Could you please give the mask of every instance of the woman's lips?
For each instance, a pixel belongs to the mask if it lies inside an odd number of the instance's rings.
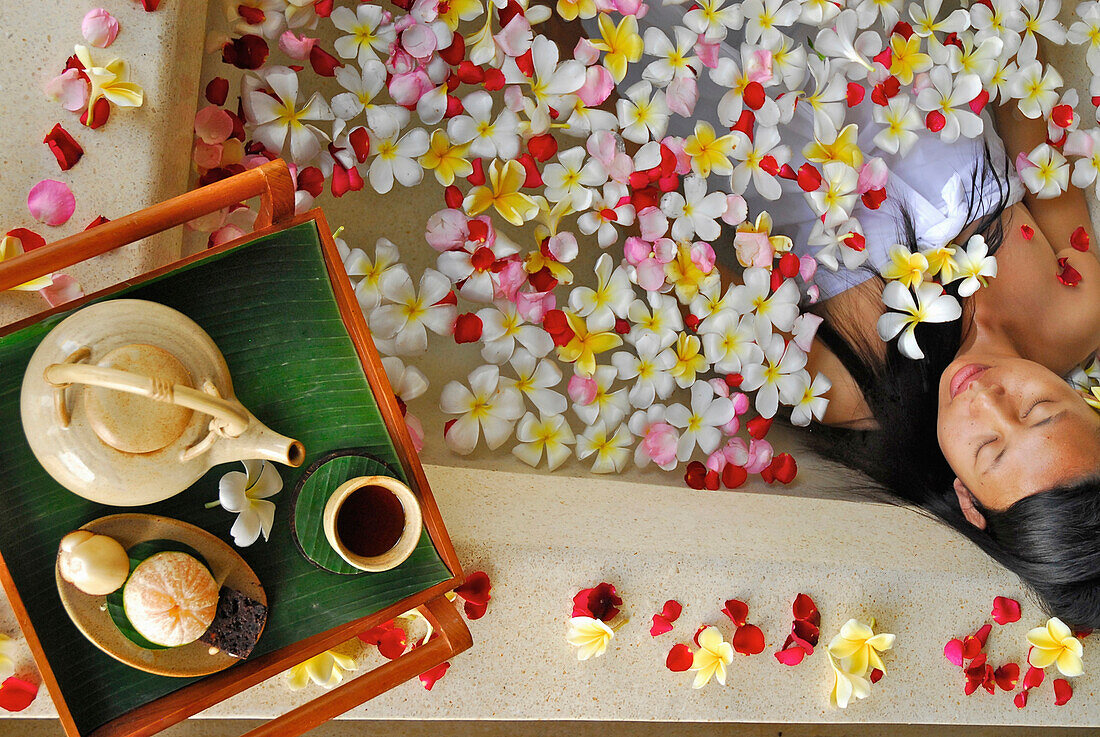
[[[973,363],[964,366],[957,371],[952,378],[950,384],[950,395],[953,398],[968,387],[977,377],[989,368],[988,366]]]

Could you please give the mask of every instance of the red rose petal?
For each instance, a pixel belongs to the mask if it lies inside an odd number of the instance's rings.
[[[1083,639],[1087,637],[1092,634],[1093,630],[1091,629],[1085,629],[1081,630],[1075,630],[1073,635],[1079,639]]]
[[[481,157],[474,159],[470,162],[473,168],[471,174],[467,176],[467,180],[471,185],[478,186],[484,185],[485,181],[485,174]]]
[[[493,68],[485,71],[485,77],[483,85],[487,91],[495,91],[503,88],[506,80],[502,71],[498,69]]]
[[[455,589],[455,594],[461,597],[466,601],[478,604],[487,604],[491,598],[491,583],[488,575],[482,571],[475,571],[467,575],[465,582],[460,586]]]
[[[482,334],[483,324],[481,319],[476,313],[465,313],[457,316],[454,329],[454,339],[456,343],[461,344],[475,342],[480,340]]]
[[[223,62],[244,70],[255,70],[264,65],[269,53],[269,46],[263,37],[253,34],[248,34],[226,42],[222,49],[222,58]]]
[[[1083,226],[1078,226],[1073,232],[1070,237],[1070,243],[1073,248],[1079,251],[1084,252],[1088,251],[1090,244],[1090,239],[1088,234]]]
[[[984,647],[987,641],[988,637],[992,630],[992,625],[987,623],[980,628],[975,632],[974,637],[981,643],[981,647]]]
[[[487,604],[483,604],[467,601],[464,604],[464,612],[467,618],[472,621],[482,618],[487,611]]]
[[[751,81],[743,90],[742,97],[746,105],[753,110],[758,110],[763,106],[767,99],[766,93],[763,86],[758,81]]]
[[[319,168],[311,166],[299,171],[297,177],[297,189],[309,193],[312,197],[316,197],[323,193],[325,177]]]
[[[723,484],[727,489],[734,489],[738,488],[746,482],[748,477],[748,471],[743,467],[734,465],[733,463],[728,463],[722,470],[721,477]]]
[[[1068,262],[1068,257],[1057,258],[1058,265],[1061,270],[1057,277],[1059,281],[1066,286],[1074,287],[1078,285],[1082,278],[1081,274],[1073,267]]]
[[[450,662],[444,662],[439,665],[419,675],[419,679],[426,690],[431,690],[438,680],[442,678],[450,666]]]
[[[228,79],[221,77],[216,77],[207,84],[204,92],[206,100],[211,104],[220,106],[224,104],[228,96],[229,86]]]
[[[111,221],[103,215],[98,216],[86,226],[84,230],[89,230],[100,225],[101,225]]]
[[[708,471],[704,478],[704,488],[711,491],[717,491],[720,486],[720,475],[715,471]]]
[[[755,116],[752,111],[746,108],[742,112],[739,118],[731,128],[731,131],[739,131],[745,134],[752,143],[753,139],[753,130],[755,123]]]
[[[682,606],[677,600],[666,600],[660,615],[671,622],[675,622],[679,618],[682,613]]]
[[[818,644],[820,633],[818,627],[809,620],[795,620],[792,626],[792,636],[798,639],[805,641],[811,650]]]
[[[45,245],[46,243],[45,239],[33,231],[26,228],[16,228],[7,232],[6,235],[17,239],[20,243],[24,253]]]
[[[1072,688],[1066,679],[1054,679],[1053,685],[1055,696],[1055,706],[1062,706],[1070,700],[1073,694]]]
[[[880,189],[869,190],[861,195],[861,200],[865,207],[872,210],[876,210],[880,207],[887,197],[885,188],[878,188]]]
[[[773,418],[766,418],[757,416],[747,422],[746,427],[751,437],[758,440],[763,439],[768,433],[773,423]]]
[[[884,673],[882,670],[876,668],[871,671],[869,677],[869,681],[873,684],[877,683],[883,677]]]
[[[453,34],[452,42],[447,48],[438,51],[440,57],[453,67],[461,63],[465,58],[466,51],[465,40],[460,33]]]
[[[659,614],[655,614],[652,618],[652,624],[650,630],[651,636],[655,637],[673,630],[673,626],[668,619]]]
[[[773,479],[785,485],[791,483],[797,475],[797,464],[794,458],[788,453],[784,452],[775,457],[770,465],[765,470],[769,471],[772,479],[768,479],[769,483]]]
[[[10,712],[19,712],[26,708],[35,700],[38,690],[38,685],[13,676],[3,681],[0,685],[0,707]]]
[[[1018,664],[1014,663],[1007,663],[997,668],[994,672],[994,678],[998,686],[1005,691],[1010,691],[1014,690],[1019,680],[1020,674],[1020,668]]]
[[[1023,239],[1030,241],[1034,235],[1034,229],[1030,226],[1026,224],[1022,224],[1020,228]]]
[[[558,152],[558,145],[556,140],[552,134],[547,133],[541,135],[532,137],[527,144],[529,152],[540,162],[546,162]]]
[[[327,52],[318,45],[314,45],[310,51],[309,60],[314,72],[323,77],[334,77],[336,69],[345,66],[338,59]]]
[[[999,625],[1003,625],[1019,621],[1021,617],[1021,610],[1019,602],[1013,599],[1001,596],[997,596],[994,600],[991,615]]]
[[[796,620],[805,620],[810,622],[816,626],[820,625],[820,614],[812,598],[804,593],[799,593],[796,597],[792,605],[792,611],[793,615]]]
[[[365,127],[361,126],[354,129],[349,135],[349,142],[356,155],[356,158],[359,163],[364,163],[370,155],[370,135],[369,130]]]
[[[526,176],[522,187],[531,189],[541,187],[544,183],[534,158],[530,153],[524,153],[516,159],[524,168]]]
[[[733,600],[727,600],[722,611],[733,623],[737,627],[742,627],[746,625],[748,613],[748,606],[744,602],[735,599]]]
[[[66,171],[72,168],[80,159],[84,152],[79,144],[60,124],[56,124],[43,140],[49,147],[62,171]]]
[[[377,645],[379,652],[385,657],[391,660],[398,658],[405,652],[407,645],[406,633],[402,628],[394,627],[385,632],[379,637]]]
[[[691,461],[686,468],[684,478],[686,485],[690,488],[701,491],[704,487],[707,470],[706,466],[700,461]]]
[[[699,636],[707,627],[707,625],[700,625],[696,631],[693,636],[693,642],[699,647]]]
[[[944,656],[950,662],[959,667],[963,667],[964,657],[963,642],[956,638],[949,641],[944,648]]]
[[[1015,705],[1018,709],[1022,709],[1026,706],[1028,695],[1028,691],[1029,690],[1025,689],[1015,695],[1013,701]]]
[[[1045,676],[1045,670],[1031,666],[1025,673],[1023,680],[1023,687],[1026,689],[1036,688],[1042,684]]]
[[[861,102],[862,102],[866,94],[866,90],[863,86],[856,82],[849,82],[847,86],[847,103],[848,107],[855,107]]]
[[[946,121],[945,116],[940,111],[932,110],[926,116],[925,124],[929,131],[937,132],[937,133],[945,127]]]
[[[109,119],[111,110],[110,104],[105,97],[101,97],[91,106],[82,112],[79,119],[80,123],[91,129],[97,129],[104,125]]]
[[[963,658],[967,660],[978,657],[981,652],[982,644],[980,640],[972,636],[966,636],[963,640],[963,645],[962,652]]]
[[[968,103],[970,108],[975,115],[980,115],[990,98],[988,91],[983,90]]]
[[[760,628],[752,624],[747,624],[737,628],[734,635],[732,643],[734,649],[738,652],[745,655],[753,655],[761,653],[765,648],[765,643],[764,636]]]
[[[464,195],[458,187],[454,185],[449,185],[444,192],[444,200],[448,207],[452,209],[459,209],[461,206],[464,199]]]
[[[782,664],[792,666],[800,664],[807,653],[803,648],[797,646],[778,651],[774,654],[775,658]]]
[[[693,663],[693,654],[687,645],[680,643],[673,646],[666,657],[666,667],[673,672],[683,672],[688,670]]]
[[[616,594],[615,587],[609,583],[603,582],[592,588],[582,590],[572,598],[574,605],[571,617],[586,616],[605,621],[609,621],[619,614],[619,608],[623,603],[621,598]]]
[[[793,181],[797,181],[797,174],[793,168],[788,164],[783,164],[780,168],[778,175],[781,178]]]
[[[1051,113],[1051,120],[1059,127],[1065,129],[1070,127],[1073,123],[1074,115],[1072,106],[1065,104],[1053,106]]]
[[[812,192],[816,191],[820,188],[822,181],[822,174],[811,164],[805,163],[798,169],[797,178],[797,182],[800,188],[806,192]]]

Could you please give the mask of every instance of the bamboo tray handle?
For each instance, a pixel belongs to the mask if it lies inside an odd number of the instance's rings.
[[[0,291],[8,290],[25,282],[66,268],[85,260],[190,221],[200,216],[257,196],[262,198],[254,229],[258,230],[289,220],[294,214],[294,185],[287,164],[281,160],[275,160],[257,168],[203,187],[33,250],[18,257],[0,264]]]
[[[398,658],[363,674],[305,704],[250,731],[241,737],[296,737],[404,682],[413,678],[472,646],[472,639],[468,628],[452,604],[443,595],[430,600],[419,608],[432,624],[436,634],[429,642]]]
[[[57,363],[47,366],[44,372],[44,381],[61,390],[72,384],[84,384],[133,394],[197,411],[214,417],[222,432],[231,437],[238,437],[249,425],[248,413],[239,404],[181,384],[175,384],[163,379],[141,375],[113,368],[79,363]],[[65,420],[69,413],[63,405],[59,405],[60,419]]]

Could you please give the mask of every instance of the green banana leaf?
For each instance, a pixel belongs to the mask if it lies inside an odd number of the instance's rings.
[[[283,491],[271,498],[277,509],[271,537],[239,551],[263,582],[271,606],[266,628],[251,657],[257,657],[379,610],[452,577],[425,531],[414,554],[398,568],[384,573],[344,576],[320,570],[300,553],[291,536],[291,496],[299,477],[318,457],[342,448],[357,447],[401,470],[400,463],[339,312],[325,267],[315,222],[311,221],[248,243],[111,296],[153,300],[179,310],[204,327],[224,354],[240,401],[271,429],[304,442],[308,454],[301,469],[276,466],[284,481]],[[38,464],[27,444],[20,422],[19,401],[23,372],[36,345],[65,315],[59,315],[0,339],[0,492],[5,518],[0,528],[0,548],[81,734],[86,734],[119,716],[194,681],[147,674],[111,659],[86,640],[66,616],[54,583],[54,561],[61,537],[91,520],[121,510],[82,499],[61,487]],[[233,544],[229,531],[236,517],[219,507],[205,509],[205,503],[218,499],[218,480],[228,471],[242,468],[238,463],[216,467],[186,491],[164,502],[123,510],[159,514],[194,524]]]

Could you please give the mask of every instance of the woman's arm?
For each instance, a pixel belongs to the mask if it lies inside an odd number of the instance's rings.
[[[1070,236],[1077,227],[1083,226],[1091,241],[1095,241],[1092,224],[1084,192],[1071,184],[1063,194],[1053,199],[1040,199],[1030,192],[1026,192],[1023,202],[1056,254],[1070,248]],[[1045,118],[1028,119],[1021,113],[1015,100],[1001,102],[993,108],[993,115],[998,133],[1003,141],[1012,167],[1019,153],[1029,154],[1037,145],[1047,141],[1047,127]],[[1041,62],[1043,57],[1041,52],[1037,56]],[[1094,256],[1097,249],[1093,247]]]

